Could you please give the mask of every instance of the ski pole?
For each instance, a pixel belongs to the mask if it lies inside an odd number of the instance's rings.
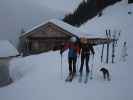
[[[61,80],[63,77],[62,66],[62,53],[61,56],[61,71],[60,69]]]
[[[93,79],[93,70],[94,58],[94,54],[92,57],[92,63],[91,70],[91,74],[90,79]]]
[[[79,55],[77,58],[77,65],[75,66],[77,66],[76,70],[78,70],[79,60]]]

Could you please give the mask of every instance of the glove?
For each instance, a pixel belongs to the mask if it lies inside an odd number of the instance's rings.
[[[63,50],[60,50],[60,54],[61,56],[63,52],[61,51]]]
[[[62,55],[64,51],[63,50],[62,48],[60,51],[60,55]]]

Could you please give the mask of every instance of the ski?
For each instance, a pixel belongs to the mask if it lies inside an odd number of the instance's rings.
[[[109,53],[110,43],[107,43],[107,51],[106,62],[108,65],[109,61]],[[106,34],[107,38],[111,38],[111,31],[110,30],[106,30]]]
[[[82,81],[82,74],[80,74],[78,82],[81,83]]]
[[[103,62],[103,58],[104,52],[104,43],[102,46],[101,58],[101,64]]]
[[[114,63],[115,53],[115,44],[116,34],[112,34],[114,35],[112,36],[114,40],[113,39],[112,46],[112,63]]]
[[[93,78],[93,75],[91,74],[93,74],[91,69],[90,76],[90,80],[94,79]]]
[[[87,84],[89,75],[89,73],[87,73],[85,77],[84,83]]]
[[[74,75],[68,75],[65,81],[68,82],[72,82],[73,78],[74,80]]]

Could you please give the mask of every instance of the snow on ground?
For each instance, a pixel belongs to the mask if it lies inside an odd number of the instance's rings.
[[[0,88],[0,98],[3,100],[90,100],[88,99],[95,100],[132,100],[133,96],[132,97],[133,90],[132,83],[133,85],[132,72],[133,68],[131,65],[133,64],[132,62],[133,52],[132,54],[133,49],[132,42],[132,36],[133,28],[132,30],[133,23],[131,22],[133,17],[133,14],[129,15],[127,13],[129,8],[123,8],[123,5],[120,3],[118,3],[113,6],[111,6],[104,11],[104,15],[100,18],[96,17],[90,21],[89,21],[84,25],[80,28],[90,32],[97,34],[100,33],[104,33],[106,28],[116,29],[121,30],[122,34],[121,38],[118,44],[117,51],[116,55],[117,55],[116,61],[117,59],[117,61],[114,65],[110,64],[109,68],[111,75],[112,80],[110,82],[104,81],[103,80],[100,73],[98,71],[99,66],[103,65],[99,63],[100,59],[101,48],[96,47],[95,50],[96,50],[95,59],[93,80],[89,80],[87,84],[82,83],[78,83],[78,78],[74,79],[71,83],[65,83],[65,76],[66,78],[68,72],[67,55],[67,50],[63,55],[63,77],[61,80],[61,75],[60,71],[61,67],[60,64],[60,60],[61,60],[59,52],[54,52],[44,53],[39,55],[35,55],[23,58],[16,58],[11,61],[10,66],[10,72],[12,77],[14,81],[14,83],[6,87]],[[128,46],[128,53],[129,55],[127,59],[127,62],[119,62],[119,54],[121,49],[121,45],[126,39]],[[78,61],[78,67],[79,69],[79,65],[80,61]],[[130,9],[132,9],[133,8],[130,4]],[[90,62],[90,66],[92,63],[91,58]]]

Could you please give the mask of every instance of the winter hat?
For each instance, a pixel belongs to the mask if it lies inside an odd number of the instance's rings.
[[[70,41],[75,43],[76,41],[77,43],[77,38],[76,37],[72,37],[71,36]]]
[[[83,37],[84,38],[80,38],[80,42],[86,44],[87,44],[87,39]]]

